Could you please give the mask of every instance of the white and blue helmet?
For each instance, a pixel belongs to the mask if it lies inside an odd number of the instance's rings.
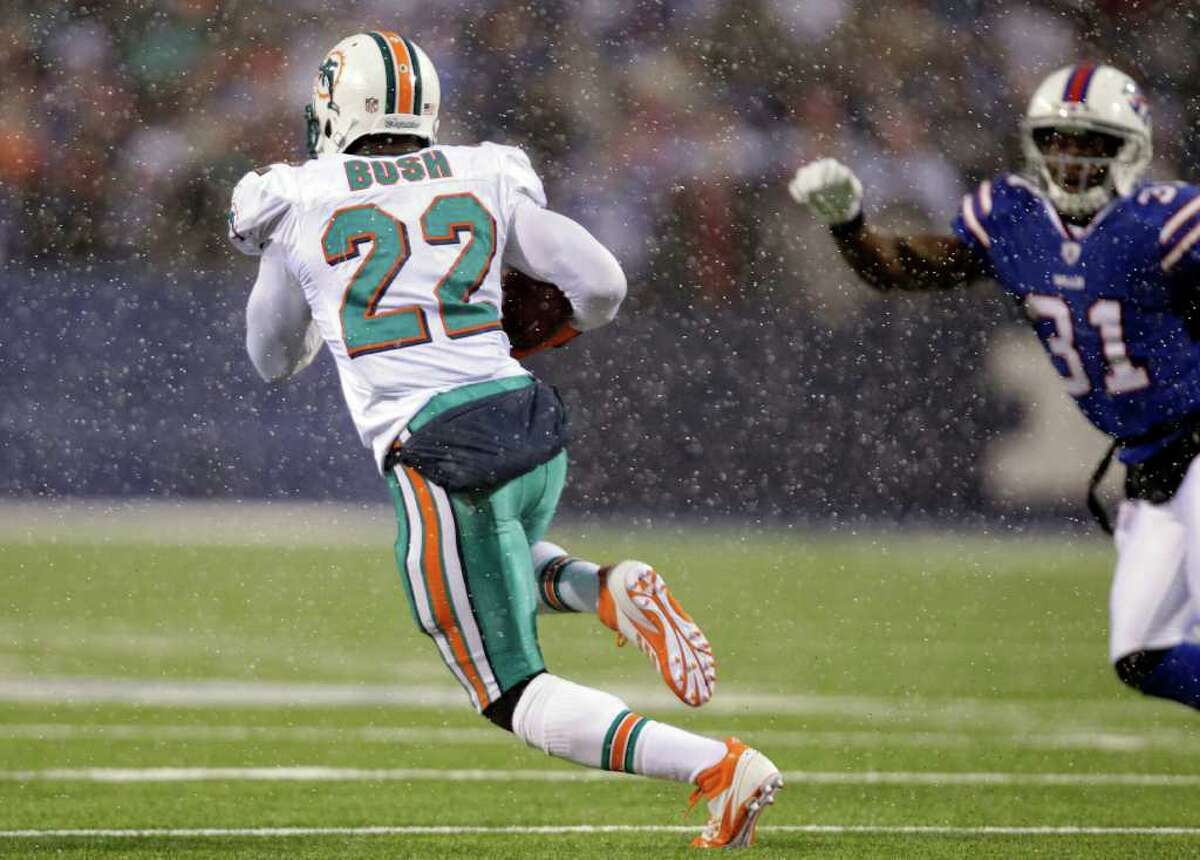
[[[1087,216],[1099,210],[1117,195],[1130,194],[1151,162],[1152,153],[1151,125],[1148,103],[1137,84],[1126,74],[1110,66],[1084,63],[1059,69],[1047,77],[1034,92],[1022,123],[1022,146],[1029,170],[1061,212],[1068,215]],[[1099,133],[1115,139],[1114,153],[1103,157],[1048,155],[1037,144],[1038,131],[1053,130],[1068,134]],[[1062,169],[1069,165],[1095,179],[1075,188],[1065,187],[1061,180]]]

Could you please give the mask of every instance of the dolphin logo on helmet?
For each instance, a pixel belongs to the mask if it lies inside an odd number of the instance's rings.
[[[318,76],[315,89],[316,97],[326,100],[329,110],[340,114],[340,108],[334,100],[334,91],[341,72],[344,67],[344,59],[338,51],[333,50],[326,58],[318,69]]]

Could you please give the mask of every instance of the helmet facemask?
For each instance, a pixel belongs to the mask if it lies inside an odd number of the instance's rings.
[[[313,104],[305,105],[304,113],[306,128],[306,151],[309,158],[316,158],[319,154],[318,148],[322,134],[321,123],[317,118]]]
[[[1151,160],[1148,143],[1123,129],[1099,126],[1093,122],[1052,118],[1040,121],[1026,121],[1022,129],[1022,144],[1029,170],[1040,182],[1058,211],[1069,217],[1091,217],[1115,197],[1130,194]]]

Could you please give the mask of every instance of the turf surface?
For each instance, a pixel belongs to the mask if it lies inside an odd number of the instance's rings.
[[[690,831],[638,829],[702,824],[698,811],[685,821],[686,788],[627,777],[568,781],[581,772],[527,749],[474,716],[410,620],[386,542],[311,548],[223,546],[201,545],[20,540],[0,546],[0,830],[446,827],[443,833],[270,835],[0,836],[0,853],[80,856],[622,856],[683,853]],[[542,641],[552,671],[623,693],[633,708],[714,735],[737,734],[765,749],[790,777],[777,805],[764,818],[757,854],[831,857],[1078,856],[1196,856],[1200,834],[983,832],[979,828],[1186,828],[1200,825],[1200,735],[1192,712],[1123,691],[1106,665],[1105,620],[1110,558],[1105,543],[1054,538],[873,535],[833,538],[776,532],[652,532],[635,529],[554,535],[575,553],[605,559],[634,556],[653,560],[714,642],[722,676],[714,707],[693,712],[665,700],[640,653],[615,650],[610,635],[589,617],[545,617]],[[454,827],[618,825],[630,830],[598,833],[456,833]],[[170,770],[146,782],[147,768],[237,769],[199,779]],[[219,691],[211,701],[169,701],[172,691]],[[342,704],[322,704],[306,694],[349,690]],[[254,703],[262,689],[299,703]],[[63,692],[62,679],[78,680],[90,693]],[[415,690],[434,696],[426,707],[404,699]],[[781,828],[878,828],[864,832]],[[911,826],[944,828],[936,832],[897,832]]]

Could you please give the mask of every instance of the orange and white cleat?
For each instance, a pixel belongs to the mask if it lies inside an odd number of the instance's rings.
[[[716,663],[711,646],[701,630],[670,592],[662,578],[650,566],[638,561],[623,561],[609,568],[602,569],[598,615],[603,624],[618,633],[618,646],[632,640],[649,658],[667,685],[680,700],[693,707],[701,706],[711,699],[716,684]]]
[[[748,847],[753,844],[758,818],[767,806],[773,803],[776,794],[783,786],[782,776],[773,763],[764,755],[734,738],[725,740],[728,754],[720,761],[697,776],[697,788],[690,798],[690,805],[694,806],[701,797],[707,798],[710,818],[702,833],[691,842],[692,846],[699,848],[731,848]]]

